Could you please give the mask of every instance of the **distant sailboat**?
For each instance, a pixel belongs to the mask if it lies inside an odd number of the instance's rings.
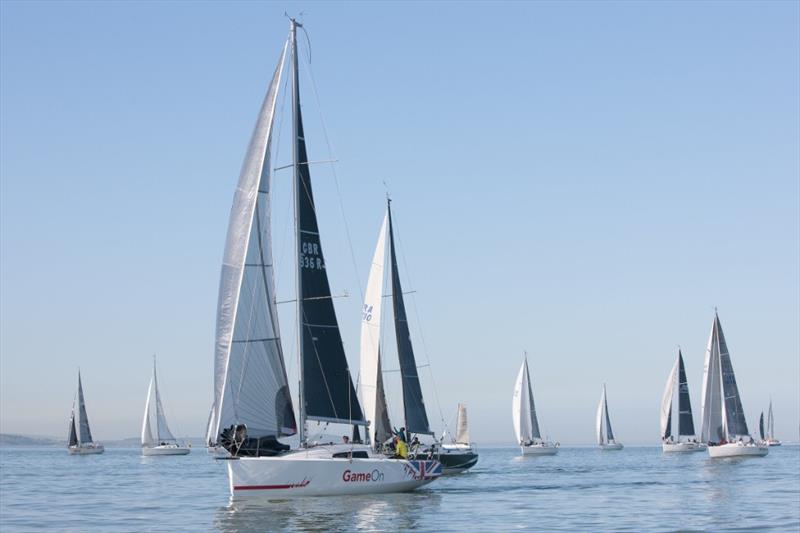
[[[521,367],[515,385],[512,403],[512,417],[517,441],[523,455],[556,455],[559,445],[548,441],[542,438],[535,407],[526,354]]]
[[[715,311],[714,319],[705,358],[702,394],[701,416],[702,422],[700,440],[708,443],[709,456],[713,458],[751,456],[765,456],[769,452],[766,443],[756,443],[749,434],[741,401],[730,357],[718,316]]]
[[[598,444],[602,450],[619,450],[623,449],[623,444],[616,441],[611,426],[610,419],[608,410],[606,386],[604,383],[603,390],[597,412],[596,425]]]
[[[214,402],[206,440],[216,455],[226,454],[231,495],[279,498],[309,496],[367,494],[410,491],[434,481],[442,472],[437,460],[418,461],[389,458],[375,452],[367,445],[352,443],[314,444],[306,436],[306,420],[345,425],[367,424],[353,386],[334,307],[322,247],[301,112],[296,31],[300,24],[291,18],[290,32],[260,111],[240,176],[230,216],[218,296],[215,354]],[[276,102],[287,57],[291,74],[293,198],[295,206],[295,259],[299,370],[299,425],[295,417],[284,361],[275,294],[271,223],[271,150]],[[300,448],[293,450],[276,439],[299,433]]]
[[[77,413],[74,404],[71,414],[68,431],[68,452],[73,455],[81,455],[100,454],[104,452],[104,445],[94,442],[92,436],[87,415],[80,372],[79,370],[78,376]]]
[[[379,450],[392,436],[392,429],[389,419],[381,368],[380,340],[381,336],[382,295],[386,258],[386,240],[388,235],[389,247],[389,263],[391,279],[395,337],[401,375],[405,436],[412,441],[412,435],[433,435],[428,419],[409,328],[398,265],[392,217],[391,200],[387,200],[387,210],[380,231],[370,270],[362,313],[361,346],[361,392],[365,410],[365,417],[370,423],[368,435],[374,449]],[[478,455],[470,444],[443,445],[437,442],[430,446],[419,446],[411,450],[412,457],[434,456],[442,463],[444,473],[458,473],[477,464]]]
[[[664,452],[691,452],[704,450],[706,446],[698,442],[695,435],[688,385],[681,352],[679,350],[677,358],[667,381],[661,404],[661,426],[662,448]],[[677,420],[677,428],[673,421]],[[677,394],[677,402],[674,400]]]
[[[766,441],[769,446],[781,446],[781,441],[775,438],[774,433],[774,419],[771,399],[770,401],[768,412],[766,431]]]
[[[180,444],[168,428],[158,388],[155,358],[154,356],[153,367],[153,373],[148,391],[144,414],[141,437],[142,455],[148,456],[165,455],[187,455],[191,449]]]
[[[462,403],[458,403],[458,408],[455,438],[452,443],[441,443],[438,457],[443,466],[445,474],[458,473],[463,472],[474,466],[477,462],[479,457],[474,445],[470,440],[467,417],[466,405]]]
[[[761,442],[765,442],[766,441],[764,424],[764,415],[763,411],[760,413],[758,425],[759,431],[759,438]]]

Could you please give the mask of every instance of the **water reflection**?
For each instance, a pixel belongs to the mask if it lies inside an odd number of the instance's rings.
[[[440,511],[441,495],[427,490],[422,490],[409,493],[359,496],[303,498],[288,500],[260,501],[231,500],[227,506],[219,508],[214,519],[214,528],[224,532],[297,530],[303,531],[354,530],[374,531],[387,530],[399,531],[420,528],[426,524],[425,519]]]

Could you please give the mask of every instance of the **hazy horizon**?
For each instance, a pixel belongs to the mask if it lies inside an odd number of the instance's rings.
[[[413,3],[409,4],[77,3],[5,1],[0,10],[0,433],[65,435],[80,366],[93,435],[100,441],[138,436],[154,352],[168,421],[175,435],[203,436],[211,402],[215,313],[220,268],[229,211],[253,123],[288,30],[284,9],[305,14],[319,109],[309,76],[300,77],[310,159],[337,159],[334,176],[327,164],[311,168],[328,272],[335,304],[351,369],[358,368],[361,299],[389,188],[399,236],[400,262],[417,358],[421,371],[429,421],[439,435],[443,418],[453,428],[457,402],[467,403],[472,439],[479,444],[512,444],[511,396],[523,353],[527,349],[538,417],[547,435],[563,444],[591,444],[602,383],[607,383],[612,425],[624,444],[658,443],[660,396],[680,344],[686,364],[696,431],[699,427],[703,357],[716,306],[727,341],[750,429],[773,398],[777,438],[796,442],[800,420],[800,3]],[[274,175],[274,240],[279,300],[293,299],[290,181],[285,170]],[[289,377],[296,401],[297,366],[292,305],[281,305],[280,318]],[[281,132],[274,166],[288,162],[288,108],[279,98]],[[399,389],[388,377],[391,421],[400,427]],[[391,326],[384,333],[385,356],[395,358]]]

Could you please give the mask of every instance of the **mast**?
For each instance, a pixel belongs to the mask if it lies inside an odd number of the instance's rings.
[[[297,112],[299,105],[299,85],[296,28],[299,25],[295,19],[290,18],[290,33],[292,65],[292,129],[294,141],[292,145],[293,177],[293,191],[295,207],[295,228],[297,252],[296,257],[298,262],[296,272],[297,291],[298,337],[297,343],[299,358],[299,439],[301,447],[305,445],[306,420],[303,375],[303,339],[302,282],[300,254],[302,244],[299,219],[300,213],[300,193],[298,184],[299,178],[298,151],[297,143],[299,128],[299,117]]]

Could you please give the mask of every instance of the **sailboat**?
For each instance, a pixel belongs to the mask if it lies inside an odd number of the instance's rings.
[[[230,216],[219,289],[215,346],[214,401],[206,439],[217,455],[225,453],[231,494],[235,497],[258,496],[276,498],[331,495],[367,494],[409,491],[430,483],[441,474],[441,465],[435,461],[411,461],[386,457],[373,451],[369,445],[352,443],[314,444],[306,435],[307,420],[336,424],[363,425],[367,424],[354,389],[333,304],[317,220],[300,105],[296,30],[302,24],[290,19],[290,32],[260,111],[241,172]],[[287,55],[291,58],[292,103],[293,187],[295,218],[299,368],[299,425],[295,418],[283,354],[275,294],[271,225],[271,144],[276,102]],[[299,434],[299,448],[293,450],[277,438]]]
[[[512,415],[515,433],[523,455],[556,455],[559,445],[545,440],[541,435],[533,397],[526,353],[516,381],[512,403]]]
[[[457,412],[456,433],[455,437],[451,443],[442,442],[439,448],[438,458],[443,465],[445,474],[458,473],[463,472],[471,468],[477,464],[479,456],[475,446],[470,440],[468,425],[466,405],[459,402]]]
[[[768,446],[764,443],[756,443],[749,434],[730,356],[716,310],[705,358],[702,394],[701,416],[702,422],[700,440],[708,443],[709,456],[713,458],[755,456],[765,456],[768,452]]]
[[[681,351],[679,350],[677,358],[667,381],[661,403],[661,426],[662,448],[663,452],[690,452],[701,451],[706,448],[705,444],[699,443],[696,438],[695,433],[687,380]],[[673,421],[677,419],[677,433],[675,432],[676,426]],[[678,402],[674,402],[676,394]]]
[[[94,442],[92,436],[87,415],[82,385],[81,376],[79,370],[78,375],[77,410],[76,411],[74,402],[71,414],[68,431],[68,452],[72,455],[81,455],[100,454],[104,452],[104,445]]]
[[[623,444],[616,441],[611,426],[608,408],[606,386],[604,383],[603,390],[597,412],[596,421],[596,427],[598,443],[601,449],[610,451],[623,449]]]
[[[166,421],[158,387],[155,358],[154,356],[153,367],[153,372],[148,391],[143,420],[141,439],[142,455],[146,456],[167,455],[187,455],[192,449],[179,443],[170,431]]]
[[[369,441],[377,451],[392,435],[392,427],[389,420],[382,374],[380,348],[382,307],[386,240],[388,235],[394,322],[403,396],[404,436],[411,443],[414,435],[433,435],[428,419],[409,329],[398,265],[392,217],[391,200],[387,198],[387,209],[378,238],[369,274],[362,316],[361,343],[361,391],[365,409],[365,415],[370,424]],[[436,457],[442,464],[444,473],[454,473],[463,471],[477,464],[478,455],[471,445],[445,445],[437,442],[429,446],[414,445],[411,450],[411,457]]]
[[[781,441],[775,438],[774,433],[774,419],[772,405],[772,401],[770,400],[767,419],[766,436],[766,441],[769,446],[781,446]]]

